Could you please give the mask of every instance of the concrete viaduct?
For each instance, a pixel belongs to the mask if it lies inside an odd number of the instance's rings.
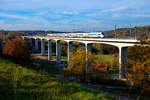
[[[106,44],[111,45],[117,47],[118,47],[119,51],[119,77],[120,79],[124,78],[124,71],[125,73],[123,66],[127,61],[127,48],[131,46],[133,46],[138,43],[140,42],[138,40],[128,39],[110,39],[104,38],[104,39],[88,38],[72,38],[60,37],[56,37],[40,36],[22,36],[23,39],[27,39],[29,40],[34,39],[35,41],[35,46],[34,46],[37,51],[39,47],[38,46],[38,40],[42,41],[41,42],[41,55],[44,55],[45,51],[45,44],[44,40],[48,40],[48,60],[52,60],[52,45],[51,41],[54,40],[56,41],[56,62],[59,63],[61,62],[60,57],[61,59],[60,44],[60,40],[66,41],[68,45],[68,62],[69,60],[70,59],[71,59],[70,53],[72,52],[72,42],[80,42],[85,44],[86,52],[91,52],[91,44],[94,43]]]

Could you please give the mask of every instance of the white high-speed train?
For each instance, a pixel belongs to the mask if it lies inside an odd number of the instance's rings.
[[[47,36],[54,37],[63,37],[76,38],[104,38],[104,33],[102,32],[93,32],[89,33],[59,33],[47,34]]]

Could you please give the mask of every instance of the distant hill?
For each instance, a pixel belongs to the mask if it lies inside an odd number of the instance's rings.
[[[35,30],[22,30],[18,31],[5,31],[5,34],[8,34],[10,32],[22,33],[24,35],[46,35],[48,33],[63,33],[65,32],[57,31],[49,31]]]
[[[147,26],[142,26],[138,27],[134,28],[136,27],[130,28],[122,28],[116,29],[116,37],[119,38],[134,38],[135,37],[135,33],[138,39],[140,35],[145,34],[149,34],[150,36],[150,25]],[[105,33],[105,37],[110,38],[115,38],[115,30],[111,30],[103,32]]]
[[[134,28],[135,27],[131,28],[120,28],[116,29],[116,37],[119,38],[134,38],[136,33],[137,38],[141,37],[140,36],[140,35],[145,34],[150,34],[150,25],[147,26],[142,26]],[[9,32],[18,32],[23,34],[24,35],[47,35],[47,33],[65,33],[62,31],[49,31],[35,30],[23,30],[19,31],[5,31],[5,35],[6,34]],[[115,32],[114,30],[110,30],[108,31],[104,31],[106,39],[107,38],[115,38]],[[64,32],[67,33],[86,33],[83,31],[76,31],[74,32]],[[102,31],[98,31],[96,32],[100,32]]]

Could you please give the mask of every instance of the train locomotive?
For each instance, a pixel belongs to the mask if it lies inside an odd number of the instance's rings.
[[[47,34],[47,36],[54,37],[62,37],[75,38],[104,38],[104,33],[102,32],[93,32],[89,33],[59,33]]]

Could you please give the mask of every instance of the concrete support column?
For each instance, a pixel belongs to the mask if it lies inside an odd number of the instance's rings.
[[[60,40],[57,40],[56,43],[56,62],[58,63],[62,62],[60,61],[61,57],[60,44]]]
[[[52,45],[51,40],[48,40],[48,59],[49,61],[52,60]]]
[[[86,43],[85,45],[86,51],[86,60],[88,60],[88,52],[91,52],[91,44]],[[86,65],[85,69],[86,75],[85,77],[87,82],[88,82],[88,75],[87,75],[90,69],[91,70],[92,70],[90,66],[87,64]]]
[[[125,74],[126,72],[124,67],[122,66],[127,63],[127,47],[122,48],[124,47],[119,47],[119,79],[121,79],[125,78]]]
[[[71,58],[71,57],[70,53],[72,52],[72,42],[67,42],[68,44],[68,62]]]
[[[90,52],[91,52],[91,44],[87,44],[89,43],[85,44],[86,48],[86,59],[88,59],[88,57],[87,53]]]
[[[31,38],[29,38],[29,44],[32,51],[33,51],[33,43]]]
[[[39,40],[35,39],[35,48],[38,53],[38,41]]]
[[[45,43],[43,39],[41,41],[41,55],[44,55],[45,51]]]
[[[25,40],[25,37],[22,37],[23,40]]]

